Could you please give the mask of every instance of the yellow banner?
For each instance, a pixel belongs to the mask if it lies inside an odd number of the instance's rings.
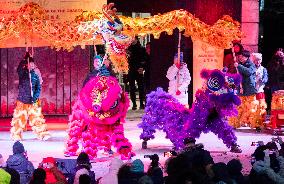
[[[222,69],[223,67],[223,56],[224,50],[219,48],[213,47],[213,46],[201,41],[201,40],[192,37],[193,45],[193,90],[194,100],[195,98],[195,94],[197,90],[201,88],[203,84],[203,80],[200,76],[200,73],[202,69]]]
[[[50,19],[61,21],[70,20],[74,20],[75,17],[79,15],[84,11],[101,11],[103,4],[107,4],[107,0],[0,0],[0,17],[8,17],[10,16],[14,13],[22,6],[29,2],[33,2],[38,4],[43,8],[44,8],[46,12]]]

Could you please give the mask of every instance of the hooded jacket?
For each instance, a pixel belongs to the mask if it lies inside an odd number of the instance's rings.
[[[19,92],[17,100],[18,100],[25,104],[32,104],[36,102],[40,95],[41,90],[41,86],[39,76],[34,72],[36,71],[32,70],[30,71],[31,77],[31,81],[32,85],[33,97],[31,94],[31,89],[29,75],[29,71],[27,67],[27,60],[22,60],[18,66],[17,71],[19,79]]]
[[[110,165],[109,172],[109,173],[104,176],[100,181],[99,184],[118,184],[118,177],[117,175],[120,168],[123,164],[123,163],[124,162],[119,159],[114,158],[111,163]]]
[[[10,155],[6,163],[7,163],[7,167],[14,169],[20,174],[20,183],[23,184],[29,183],[30,180],[33,174],[34,169],[33,164],[29,161],[28,160],[24,153],[25,150],[23,144],[18,141],[14,143],[13,148],[13,155]]]
[[[254,63],[248,59],[247,61],[242,64],[239,64],[238,67],[237,66],[239,72],[242,76],[242,80],[243,94],[240,95],[245,96],[249,96],[254,95],[257,93],[256,86],[256,68]]]

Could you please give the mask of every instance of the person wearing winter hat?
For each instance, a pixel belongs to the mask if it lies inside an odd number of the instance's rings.
[[[29,161],[24,147],[22,143],[18,141],[16,141],[13,146],[13,155],[10,155],[6,163],[7,163],[7,167],[10,168],[15,169],[20,175],[20,183],[23,184],[29,183],[30,180],[32,176],[34,169],[33,164]]]
[[[38,139],[42,140],[46,140],[51,137],[47,129],[47,125],[45,124],[45,120],[41,111],[41,108],[39,98],[41,91],[41,83],[40,79],[38,75],[38,71],[35,66],[33,59],[27,51],[25,56],[18,66],[17,70],[19,78],[19,92],[11,123],[11,138],[16,141],[18,140],[22,140],[22,133],[25,129],[27,125],[27,121],[29,120],[29,124],[32,128],[33,132],[35,132]]]
[[[87,82],[93,78],[93,77],[100,76],[110,76],[110,73],[108,69],[109,65],[110,64],[106,54],[104,58],[103,58],[99,55],[98,55],[94,57],[93,66],[94,67],[92,71],[88,74],[83,83],[83,88],[87,83]]]
[[[40,164],[40,168],[43,168],[45,170],[46,174],[46,178],[45,183],[48,184],[67,184],[66,178],[65,177],[61,171],[56,167],[56,160],[52,157],[46,157],[48,158],[44,158],[43,160]]]
[[[258,105],[257,112],[258,120],[256,121],[259,121],[261,126],[263,127],[263,123],[265,120],[266,111],[267,105],[265,101],[265,96],[264,89],[265,85],[268,81],[268,73],[266,68],[261,65],[262,61],[262,54],[260,53],[252,53],[252,60],[254,63],[256,67],[256,91],[257,89],[256,100],[258,101]]]
[[[241,163],[240,161],[236,159],[234,159],[230,160],[227,164],[227,166],[228,172],[230,176],[235,182],[239,184],[243,184],[248,183],[245,180],[245,179],[242,173],[241,174],[242,168],[243,168]]]
[[[1,167],[0,169],[0,183],[3,184],[10,184],[11,179],[11,175],[3,169]]]
[[[144,166],[143,162],[139,159],[137,159],[135,160],[131,163],[130,170],[130,174],[129,178],[131,182],[129,183],[133,184],[131,183],[135,184],[138,183],[139,179],[147,174],[144,173]]]
[[[111,161],[111,162],[109,170],[109,174],[108,172],[105,176],[103,176],[99,183],[100,184],[117,184],[118,182],[118,172],[120,168],[123,164],[123,161],[119,159],[115,158]]]
[[[94,184],[96,183],[95,177],[95,173],[92,171],[91,170],[91,166],[92,168],[88,154],[84,152],[81,152],[77,158],[77,165],[75,169],[76,171],[73,177],[74,179],[74,184],[79,184],[79,179],[81,175],[85,174],[89,175],[91,179],[91,183]]]
[[[46,177],[46,173],[44,169],[42,168],[38,168],[34,170],[32,178],[30,183],[28,184],[46,184],[45,181]]]
[[[168,93],[172,95],[175,98],[182,104],[186,106],[188,106],[188,87],[191,81],[191,77],[189,71],[187,67],[187,65],[183,60],[183,53],[181,53],[180,56],[180,64],[178,61],[178,55],[177,53],[174,57],[174,64],[168,69],[166,77],[169,79],[169,84]]]

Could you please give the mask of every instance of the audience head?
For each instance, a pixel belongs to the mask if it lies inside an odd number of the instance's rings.
[[[185,138],[183,142],[185,146],[188,146],[195,145],[196,141],[195,138],[191,137],[186,137],[188,138]]]
[[[240,161],[241,160],[235,159],[231,159],[233,160],[230,160],[227,164],[228,171],[230,175],[237,175],[241,173],[243,167]]]
[[[91,179],[89,175],[85,174],[81,175],[80,174],[79,180],[79,184],[91,184]]]
[[[81,152],[77,158],[77,165],[84,166],[87,168],[85,169],[91,169],[91,165],[89,157],[87,153],[83,152]]]
[[[122,178],[126,178],[129,177],[130,173],[130,168],[131,168],[130,164],[123,164],[119,169],[117,176],[118,176],[118,180]]]
[[[25,149],[22,143],[18,141],[16,141],[13,146],[13,154],[20,154],[25,153]]]
[[[149,176],[146,175],[142,177],[138,180],[138,184],[154,184],[152,180]]]
[[[216,182],[218,182],[222,181],[226,183],[230,183],[230,178],[227,167],[225,163],[219,162],[220,163],[216,163],[212,166],[212,170],[214,174],[213,180]]]
[[[34,170],[32,179],[30,183],[33,184],[37,184],[42,183],[44,184],[45,182],[46,176],[46,172],[45,170],[41,168],[38,168]]]
[[[137,159],[133,161],[130,168],[130,171],[136,173],[143,173],[144,171],[144,166],[143,162],[139,159]]]
[[[265,145],[260,145],[262,146],[258,146],[252,155],[255,159],[257,161],[264,161],[265,154],[264,151],[265,150],[267,149]]]
[[[41,164],[41,166],[45,169],[50,169],[54,167],[56,167],[56,160],[52,157],[48,157],[44,158]]]

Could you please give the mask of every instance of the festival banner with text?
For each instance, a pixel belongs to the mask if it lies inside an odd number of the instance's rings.
[[[203,84],[203,80],[200,76],[200,73],[202,69],[222,69],[223,67],[223,49],[217,48],[202,41],[193,37],[192,36],[193,46],[193,90],[194,100],[195,98],[195,94],[197,90],[201,88]]]
[[[84,11],[101,11],[103,4],[107,4],[107,0],[71,0],[73,1],[67,0],[0,0],[0,17],[8,17],[10,16],[18,10],[27,3],[29,2],[33,2],[38,4],[43,8],[44,8],[46,12],[50,19],[61,21],[68,20],[74,20],[75,17],[79,15]]]
[[[107,3],[107,0],[0,0],[0,17],[10,17],[15,13],[23,6],[27,3],[32,2],[36,3],[44,9],[47,15],[49,20],[60,21],[70,21],[74,20],[76,16],[80,15],[84,11],[101,11],[103,5]],[[36,46],[48,46],[49,44],[40,39],[38,36],[34,35],[28,38],[22,38],[26,35],[21,35],[12,37],[7,40],[3,40],[0,44],[0,48],[11,48],[15,47]]]

